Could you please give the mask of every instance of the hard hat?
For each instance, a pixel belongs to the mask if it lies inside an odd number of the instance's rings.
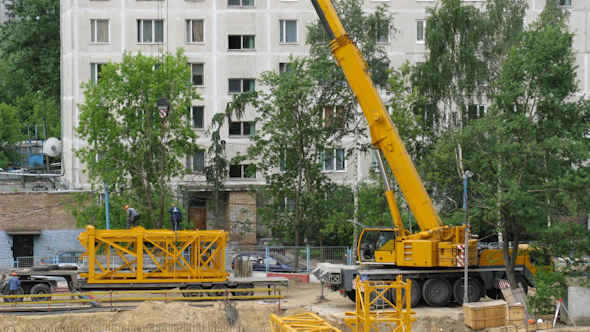
[[[125,209],[126,211],[129,207],[127,204],[125,207]]]
[[[14,272],[13,271],[12,276],[16,276],[18,275]]]

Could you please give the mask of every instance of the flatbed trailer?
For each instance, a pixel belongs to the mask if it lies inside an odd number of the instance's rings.
[[[243,277],[229,278],[225,281],[205,282],[196,281],[194,282],[159,282],[135,283],[131,282],[127,283],[88,283],[85,278],[80,278],[78,271],[66,270],[51,270],[23,269],[10,269],[8,277],[14,272],[21,282],[22,294],[50,294],[54,292],[57,286],[57,278],[63,278],[67,283],[70,292],[80,292],[114,290],[161,290],[178,288],[182,290],[188,290],[215,289],[219,291],[213,294],[218,295],[228,289],[269,288],[289,286],[289,279],[282,277]],[[8,290],[5,283],[2,283],[2,294],[8,295]],[[7,277],[2,281],[8,281]],[[245,290],[240,293],[247,293]]]

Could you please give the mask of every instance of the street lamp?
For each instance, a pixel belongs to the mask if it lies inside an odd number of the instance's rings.
[[[467,193],[468,179],[472,177],[474,173],[468,170],[463,173],[464,184],[463,203],[463,208],[465,212],[465,239],[464,254],[465,252],[464,259],[464,288],[463,303],[468,303],[468,275],[469,253],[468,248],[469,242],[468,244],[469,236],[469,225],[467,205]]]

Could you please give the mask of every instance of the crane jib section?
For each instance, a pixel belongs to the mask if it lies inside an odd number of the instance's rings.
[[[227,232],[219,230],[195,231],[147,230],[142,227],[136,227],[129,230],[99,230],[91,226],[86,226],[86,231],[80,234],[78,238],[81,244],[86,248],[86,252],[82,257],[83,264],[80,276],[87,279],[87,283],[142,283],[165,282],[211,282],[226,281],[228,277],[225,268],[225,250],[229,236]]]

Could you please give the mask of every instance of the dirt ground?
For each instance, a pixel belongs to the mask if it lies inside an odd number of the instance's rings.
[[[51,327],[55,331],[70,331],[76,328],[92,326],[121,325],[130,326],[134,328],[152,326],[163,323],[176,323],[207,322],[214,323],[226,320],[226,313],[224,307],[221,303],[208,302],[206,306],[197,307],[191,306],[188,302],[178,301],[165,303],[161,301],[149,301],[140,303],[134,303],[137,307],[92,313],[73,313],[54,315],[16,315],[9,313],[0,313],[0,331],[28,331]],[[290,288],[281,292],[285,297],[281,305],[280,316],[293,315],[311,311],[317,314],[342,331],[352,331],[343,321],[345,311],[355,311],[354,303],[334,292],[324,291],[325,301],[317,300],[322,291],[320,285],[316,283],[305,284],[298,282],[292,282]],[[412,331],[425,332],[471,331],[457,315],[463,311],[458,305],[442,308],[433,308],[422,305],[415,308],[417,321],[412,324]],[[279,304],[265,304],[261,301],[236,301],[236,308],[238,315],[238,324],[242,326],[244,331],[253,331],[262,332],[271,331],[269,314],[279,314]],[[104,303],[100,306],[109,306]]]

